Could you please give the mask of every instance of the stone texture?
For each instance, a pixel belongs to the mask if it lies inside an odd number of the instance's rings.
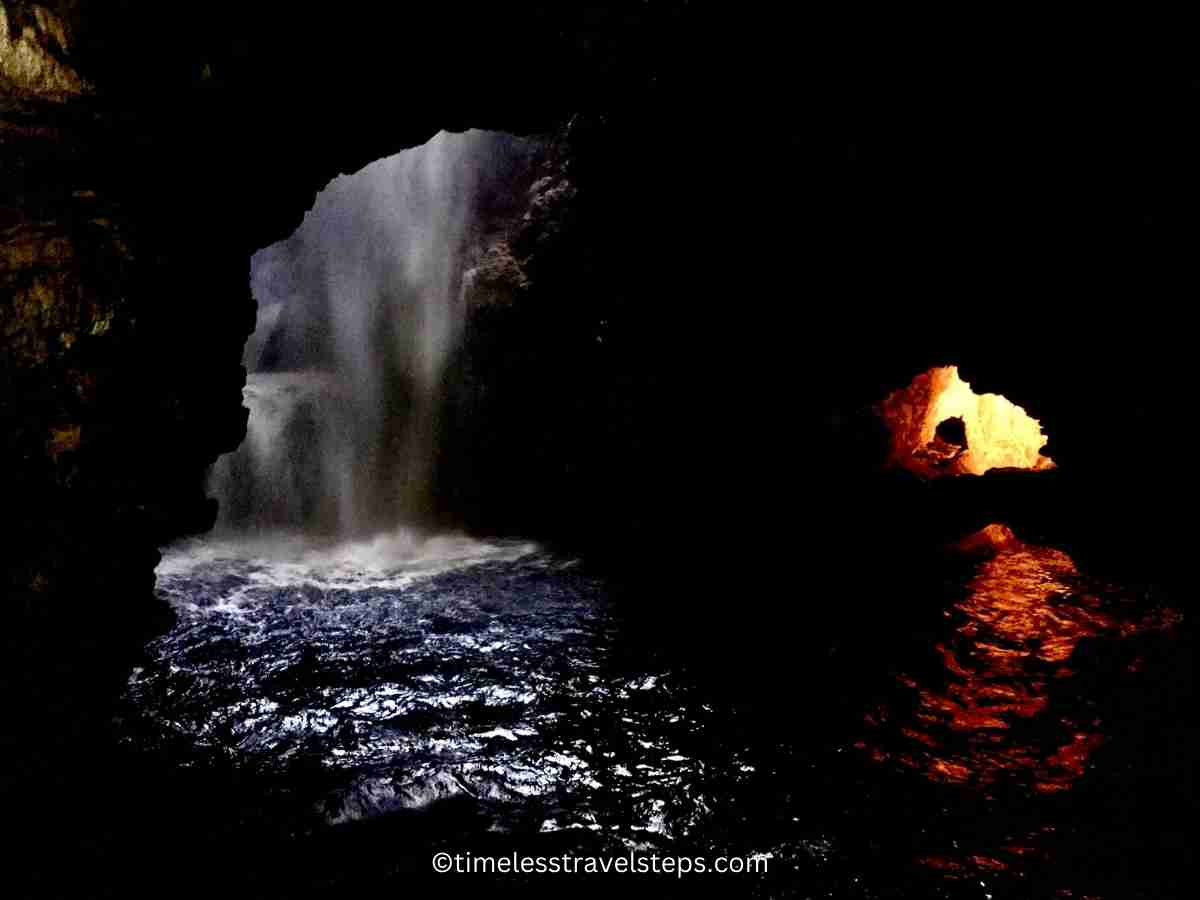
[[[71,48],[70,25],[52,8],[55,4],[0,3],[0,93],[34,96],[61,101],[89,92],[92,88],[72,67],[68,60]]]

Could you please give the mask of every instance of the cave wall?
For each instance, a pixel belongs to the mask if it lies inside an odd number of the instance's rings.
[[[959,49],[897,41],[892,24],[804,20],[780,29],[747,13],[733,30],[727,16],[677,1],[566,9],[529,3],[445,12],[348,4],[297,17],[283,5],[3,2],[0,84],[2,319],[3,490],[17,537],[6,553],[6,677],[31,717],[90,722],[133,662],[140,637],[163,624],[150,592],[157,544],[208,527],[214,512],[202,489],[204,468],[242,438],[241,346],[255,319],[247,282],[249,254],[289,235],[328,180],[446,130],[476,127],[559,136],[570,211],[516,248],[530,282],[500,302],[478,302],[459,363],[441,490],[450,516],[484,531],[521,531],[651,571],[657,558],[834,551],[833,560],[917,531],[958,507],[868,476],[886,448],[871,406],[929,366],[956,364],[977,392],[1001,392],[1042,421],[1066,483],[1058,508],[1078,508],[1119,546],[1169,487],[1163,466],[1128,468],[1171,418],[1180,291],[1172,264],[1189,233],[1178,225],[1171,161],[1182,153],[1176,115],[1187,108],[1187,81],[1050,41],[1015,65],[1008,54],[967,39]],[[1112,409],[1140,428],[1111,428]]]

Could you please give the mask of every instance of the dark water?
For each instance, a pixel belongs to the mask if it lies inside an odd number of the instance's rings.
[[[720,691],[681,656],[644,639],[604,581],[531,545],[448,539],[425,542],[400,536],[374,543],[334,548],[183,545],[165,554],[158,586],[180,615],[174,630],[151,646],[152,661],[131,678],[123,727],[128,745],[181,768],[233,770],[257,811],[286,837],[313,842],[368,823],[408,822],[401,847],[419,870],[435,848],[521,847],[522,852],[665,853],[753,856],[769,860],[768,876],[725,881],[729,895],[842,897],[1165,896],[1173,875],[1159,871],[1173,827],[1146,833],[1142,799],[1177,790],[1145,770],[1175,711],[1163,699],[1174,683],[1181,616],[1149,595],[1088,578],[1060,551],[1017,543],[970,563],[926,601],[932,613],[910,630],[868,634],[870,622],[860,622],[862,653],[839,653],[823,668],[792,668],[785,657]],[[854,683],[835,709],[819,701],[822,678]],[[316,877],[338,884],[317,851],[310,861]],[[386,883],[395,863],[376,859],[374,876]]]

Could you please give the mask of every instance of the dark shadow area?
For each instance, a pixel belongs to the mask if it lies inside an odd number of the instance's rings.
[[[283,4],[3,3],[10,41],[27,39],[91,86],[55,95],[51,68],[4,70],[0,90],[0,328],[1,491],[12,535],[4,551],[0,745],[14,896],[335,896],[423,887],[432,851],[608,852],[618,845],[585,828],[541,834],[541,817],[495,824],[505,804],[462,794],[333,829],[317,822],[336,734],[266,773],[240,767],[235,753],[192,759],[193,745],[117,745],[133,715],[118,704],[132,670],[164,663],[146,646],[179,616],[153,590],[158,546],[211,529],[219,512],[204,488],[211,465],[245,438],[243,343],[256,325],[247,260],[288,236],[328,181],[450,130],[493,129],[546,142],[549,173],[570,183],[570,202],[521,226],[518,197],[492,196],[528,282],[482,276],[492,301],[473,303],[445,375],[430,502],[436,524],[479,536],[532,539],[600,582],[614,622],[599,679],[673,673],[646,720],[702,709],[693,756],[754,748],[753,771],[706,783],[710,820],[670,850],[778,847],[772,879],[728,888],[728,896],[975,896],[980,871],[1005,895],[1173,898],[1190,893],[1195,753],[1187,457],[1162,424],[1186,421],[1189,366],[1195,84],[1166,52],[1078,20],[995,23],[896,21],[771,20],[757,12],[661,2],[579,7],[516,3],[469,11],[347,5],[302,15]],[[922,702],[970,681],[939,653],[976,624],[963,603],[982,563],[953,556],[946,547],[991,523],[1007,524],[1021,541],[1068,555],[1079,572],[1042,605],[1099,610],[1117,623],[1080,637],[1065,668],[1034,662],[1019,684],[1049,682],[1038,717],[1009,728],[1035,746],[1076,747],[1066,723],[1105,722],[1069,790],[1040,792],[1026,784],[939,781],[897,762]],[[955,364],[976,391],[1001,393],[1041,421],[1056,468],[926,480],[885,466],[889,441],[874,406],[921,371]],[[346,674],[328,659],[377,660],[313,642],[312,654],[283,666],[299,694]],[[614,880],[497,882],[465,877],[432,885],[527,894],[625,890]],[[947,867],[940,850],[956,841],[1004,848],[1006,870]],[[867,715],[882,707],[898,725],[875,742],[887,766],[855,746]],[[263,366],[282,369],[313,323],[297,321],[291,339],[260,348]],[[638,746],[580,716],[570,737]],[[653,880],[629,889],[668,897],[715,887]],[[409,421],[407,373],[392,372],[393,419]],[[432,641],[470,631],[433,616]],[[952,454],[967,437],[942,422],[938,435]],[[1161,628],[1142,625],[1162,608],[1179,615]],[[1044,639],[1012,644],[1036,661]],[[213,659],[244,647],[213,639]],[[290,497],[316,518],[320,498]],[[581,676],[564,662],[553,684]]]

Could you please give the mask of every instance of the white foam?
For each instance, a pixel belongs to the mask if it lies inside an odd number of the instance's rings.
[[[376,576],[425,567],[441,567],[492,561],[511,561],[539,550],[535,543],[511,541],[489,543],[458,535],[424,536],[403,529],[360,541],[324,542],[297,534],[280,534],[264,537],[188,540],[164,548],[163,558],[157,570],[158,575],[187,574],[197,568],[221,561],[259,562],[281,572],[295,568],[308,575],[332,578],[362,574]]]
[[[223,538],[191,539],[166,547],[156,573],[165,588],[171,579],[187,577],[202,569],[213,569],[223,565],[238,565],[244,583],[232,587],[220,600],[235,605],[247,592],[263,588],[314,587],[328,589],[362,587],[365,583],[378,590],[403,590],[419,580],[463,568],[491,562],[509,562],[539,551],[533,542],[509,541],[484,542],[461,534],[424,535],[404,528],[364,540],[332,542],[294,534],[231,539]]]

